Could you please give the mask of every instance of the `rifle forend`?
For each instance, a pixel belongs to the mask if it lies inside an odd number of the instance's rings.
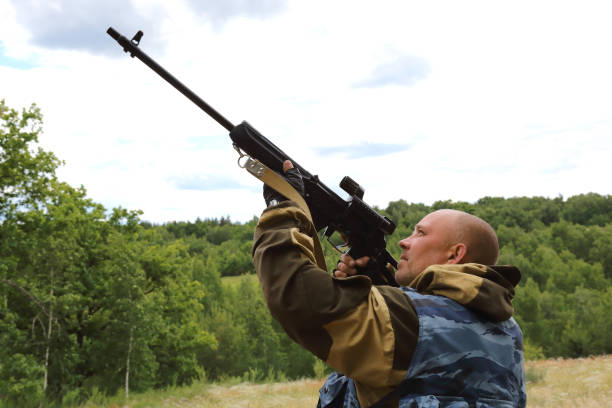
[[[230,132],[230,137],[235,145],[252,157],[276,172],[282,174],[282,165],[285,160],[290,160],[302,175],[305,188],[305,200],[310,210],[316,230],[326,229],[324,234],[328,239],[336,230],[346,238],[349,249],[348,254],[354,258],[370,256],[372,263],[379,267],[360,271],[371,278],[374,284],[397,285],[391,272],[384,267],[388,262],[397,268],[397,263],[386,249],[385,235],[392,234],[396,225],[386,217],[379,214],[362,200],[364,192],[363,188],[349,177],[345,177],[339,186],[351,196],[348,200],[344,200],[319,180],[318,176],[310,173],[265,137],[247,122],[243,122],[235,126],[137,47],[143,34],[140,30],[130,41],[111,27],[106,32],[121,45],[126,53],[139,59],[153,70]]]

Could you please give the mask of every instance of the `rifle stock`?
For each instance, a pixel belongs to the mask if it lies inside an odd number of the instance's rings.
[[[364,191],[358,184],[348,177],[344,178],[339,186],[351,196],[346,201],[319,180],[318,175],[313,175],[300,165],[248,123],[243,122],[236,126],[224,117],[152,59],[138,47],[142,34],[140,30],[130,41],[111,27],[106,32],[121,45],[126,53],[139,59],[229,131],[233,143],[243,151],[276,172],[282,174],[282,165],[285,160],[290,160],[302,175],[305,189],[305,200],[310,210],[316,230],[325,230],[324,236],[329,237],[337,230],[345,237],[350,248],[347,253],[354,258],[369,256],[374,267],[358,271],[370,277],[374,284],[383,284],[397,286],[392,273],[384,267],[388,263],[397,268],[397,263],[386,249],[385,235],[393,233],[396,225],[386,217],[379,214],[362,200]]]

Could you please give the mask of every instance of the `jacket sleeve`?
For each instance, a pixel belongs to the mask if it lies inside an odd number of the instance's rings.
[[[255,232],[253,254],[255,267],[270,311],[291,338],[338,371],[354,379],[360,400],[372,403],[389,391],[403,379],[409,364],[418,336],[418,320],[415,310],[408,298],[397,288],[372,286],[370,279],[364,276],[355,276],[344,279],[335,278],[315,265],[313,251],[313,239],[316,235],[314,227],[302,211],[290,202],[284,202],[263,212]]]

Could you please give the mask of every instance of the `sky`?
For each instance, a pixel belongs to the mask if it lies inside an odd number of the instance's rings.
[[[565,197],[592,192],[611,195],[612,153],[612,4],[608,1],[499,1],[223,0],[0,0],[0,97],[11,107],[20,109],[36,102],[44,114],[44,130],[39,143],[65,161],[57,176],[75,187],[83,185],[92,199],[108,208],[119,207],[143,211],[142,219],[156,223],[225,217],[245,223],[264,209],[260,182],[239,167],[227,131],[138,60],[129,57],[105,31],[110,26],[129,38],[142,29],[140,48],[236,125],[245,120],[340,195],[346,196],[337,186],[346,174],[365,188],[365,202],[383,208],[395,200],[429,204],[439,200],[474,202],[485,196],[507,197],[524,196]]]

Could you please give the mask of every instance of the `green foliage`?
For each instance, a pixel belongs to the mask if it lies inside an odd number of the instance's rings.
[[[216,269],[222,276],[237,276],[245,274],[254,273],[251,257],[251,241],[256,220],[245,224],[233,223],[227,217],[219,220],[212,219],[202,220],[198,219],[194,222],[173,222],[159,226],[149,226],[159,231],[164,238],[166,244],[180,239],[187,244],[189,253],[203,261],[208,267]]]
[[[4,100],[0,100],[0,193],[0,214],[15,211],[21,207],[37,207],[44,195],[53,188],[48,183],[55,178],[55,170],[61,162],[50,152],[45,152],[41,148],[33,149],[31,145],[38,142],[38,136],[42,130],[42,116],[39,109],[34,104],[28,109],[23,109],[22,112],[7,107]]]
[[[541,347],[531,344],[530,340],[525,340],[523,345],[524,357],[525,360],[528,361],[540,360],[545,358],[544,353]]]
[[[0,407],[3,400],[15,406],[24,407],[34,407],[44,400],[44,395],[40,378],[43,372],[43,367],[37,363],[34,356],[17,353],[10,355],[4,355],[0,367],[0,397]]]
[[[317,359],[316,358],[313,365],[314,377],[314,378],[318,379],[322,379],[326,377],[334,371],[331,367],[321,360]]]
[[[575,196],[568,198],[563,207],[563,218],[572,223],[584,225],[597,225],[601,226],[612,223],[612,200],[610,196],[603,196],[593,193],[588,193]]]

